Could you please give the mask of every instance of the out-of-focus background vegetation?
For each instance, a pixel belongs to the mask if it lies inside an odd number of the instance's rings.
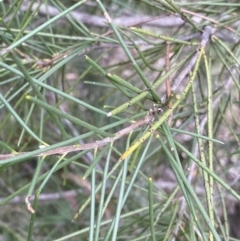
[[[0,144],[1,148],[0,163],[0,240],[170,240],[236,240],[240,239],[239,152],[240,119],[239,46],[240,1],[180,1],[110,0],[106,1],[8,0],[0,2]],[[97,149],[44,156],[47,150],[51,150],[64,146],[93,143],[122,130],[148,115],[149,109],[161,107],[162,111],[156,111],[153,121],[138,128],[117,140]],[[130,147],[140,143],[134,151]],[[126,151],[131,154],[125,158]]]

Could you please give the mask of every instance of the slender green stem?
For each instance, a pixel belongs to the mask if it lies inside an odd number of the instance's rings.
[[[154,228],[154,220],[153,203],[152,189],[153,187],[152,182],[152,178],[149,178],[148,181],[148,191],[149,207],[149,213],[150,225],[151,235],[152,241],[155,241],[156,240]]]

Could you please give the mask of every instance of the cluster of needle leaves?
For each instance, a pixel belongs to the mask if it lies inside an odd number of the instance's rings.
[[[60,240],[154,240],[205,240],[233,240],[239,238],[240,209],[239,182],[240,125],[239,40],[239,19],[240,3],[236,1],[175,1],[171,0],[107,1],[10,0],[0,2],[0,114],[0,215],[0,240]],[[65,150],[54,154],[48,155],[52,150]]]

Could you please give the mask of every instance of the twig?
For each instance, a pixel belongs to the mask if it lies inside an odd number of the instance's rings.
[[[151,16],[131,14],[131,16],[122,16],[114,19],[114,23],[117,25],[126,26],[132,26],[137,25],[141,23],[148,25],[162,27],[172,27],[181,26],[184,22],[184,20],[180,17],[182,16],[174,16],[174,15],[155,18]],[[101,27],[107,28],[107,25],[104,17],[93,15],[92,15],[78,11],[72,11],[71,14],[74,18],[83,23],[90,26]],[[54,17],[60,13],[60,11],[56,8],[47,4],[41,4],[40,8],[38,3],[34,3],[31,10],[33,11],[37,8],[39,8],[38,10],[38,14],[46,16]],[[29,8],[30,4],[29,2],[26,2],[22,4],[21,9],[22,12],[26,12]],[[9,16],[4,19],[4,23],[9,21]],[[194,20],[197,21],[198,17]]]
[[[50,193],[45,193],[39,194],[38,200],[43,202],[47,202],[62,199],[66,199],[76,197],[81,193],[82,193],[83,189],[78,189],[76,190],[72,190],[60,192]],[[29,204],[28,202],[32,201],[34,198],[34,196],[26,196],[28,197],[20,196],[16,196],[16,197],[10,200],[9,202],[10,204],[25,203]],[[1,201],[5,200],[5,198],[1,197],[0,200]],[[27,197],[27,201],[26,203],[26,199]]]
[[[118,25],[125,26],[147,25],[159,27],[177,27],[183,25],[184,21],[180,15],[160,16],[155,17],[143,15],[144,16],[137,15],[132,12],[130,16],[125,14],[120,17],[114,19],[114,23]],[[107,27],[104,17],[90,15],[86,13],[75,11],[70,12],[74,18],[85,24],[90,26],[103,27]],[[215,24],[218,28],[221,27],[226,29],[240,36],[234,29],[230,27],[220,23],[217,21],[207,16],[181,8],[182,12],[192,15],[192,20],[197,23],[201,23],[202,19],[203,19]],[[41,15],[53,17],[59,14],[61,12],[57,8],[43,3],[39,8],[39,3],[34,3],[31,10],[34,12],[38,7],[38,13]],[[25,12],[28,10],[31,3],[26,1],[22,4],[21,8],[21,12]],[[10,15],[4,19],[4,22],[8,22],[11,17]],[[239,24],[236,22],[236,27]]]
[[[48,156],[56,154],[65,154],[82,150],[86,150],[95,149],[106,145],[109,143],[111,143],[125,135],[126,135],[138,128],[146,124],[148,124],[152,122],[154,118],[155,112],[161,110],[160,108],[157,108],[156,111],[151,109],[150,110],[146,117],[137,121],[133,124],[117,132],[116,132],[114,137],[108,137],[101,140],[95,141],[97,142],[88,143],[80,145],[74,145],[57,148],[34,156]],[[0,160],[5,160],[12,157],[23,155],[28,153],[30,152],[19,152],[16,154],[4,154],[0,155]]]

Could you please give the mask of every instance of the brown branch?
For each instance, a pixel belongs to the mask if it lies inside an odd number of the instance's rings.
[[[121,17],[115,18],[113,20],[115,24],[127,27],[130,26],[142,25],[146,25],[158,27],[163,27],[167,28],[172,27],[176,27],[180,26],[185,23],[185,22],[180,15],[158,16],[157,17],[142,15],[137,15],[132,12],[130,14],[122,13]],[[107,27],[107,25],[104,17],[100,16],[92,15],[85,13],[77,11],[72,11],[71,14],[74,18],[83,23],[90,26],[103,27]],[[210,22],[215,24],[219,28],[224,28],[234,33],[240,37],[240,34],[234,29],[230,27],[226,26],[211,18],[202,14],[190,11],[182,8],[182,12],[186,13],[193,16],[192,21],[199,24],[202,20],[206,20]],[[38,7],[38,14],[45,16],[53,17],[59,14],[61,12],[56,8],[47,4],[41,4],[40,8],[38,3],[34,3],[31,10],[34,12]],[[21,12],[26,12],[29,8],[31,3],[26,0],[21,6]],[[10,15],[4,19],[5,23],[9,21]],[[235,27],[237,27],[239,23],[235,22]],[[230,40],[234,40],[233,36]],[[224,37],[229,37],[228,35]]]
[[[97,142],[88,143],[80,145],[79,144],[68,146],[58,148],[44,152],[40,154],[33,156],[48,156],[58,154],[69,154],[67,153],[74,152],[84,150],[89,150],[98,148],[114,142],[115,140],[119,139],[125,135],[126,135],[138,128],[153,121],[155,113],[155,110],[150,110],[150,111],[146,116],[146,117],[137,121],[131,125],[117,132],[116,132],[114,137],[108,137],[101,140],[95,141]],[[0,156],[0,160],[4,160],[17,156],[23,155],[28,153],[30,152],[17,152],[19,153],[5,154],[1,154]],[[156,110],[159,111],[159,109]]]
[[[143,24],[147,25],[162,27],[174,27],[182,25],[184,21],[179,14],[179,16],[171,15],[172,16],[157,17],[138,15],[137,15],[133,13],[132,12],[130,16],[123,16],[116,18],[114,18],[114,22],[116,25],[127,26],[132,26],[136,25],[140,23],[145,23]],[[100,16],[92,15],[78,11],[72,11],[68,16],[72,15],[75,19],[85,24],[90,26],[103,27],[107,27],[106,21],[104,17]],[[58,9],[52,6],[45,4],[41,4],[40,8],[38,3],[34,3],[31,10],[34,11],[38,8],[39,8],[38,13],[39,14],[41,15],[53,17],[59,14],[60,12]],[[30,3],[31,2],[24,2],[21,7],[21,12],[25,12],[29,9]],[[4,20],[6,23],[8,19],[5,18]]]

